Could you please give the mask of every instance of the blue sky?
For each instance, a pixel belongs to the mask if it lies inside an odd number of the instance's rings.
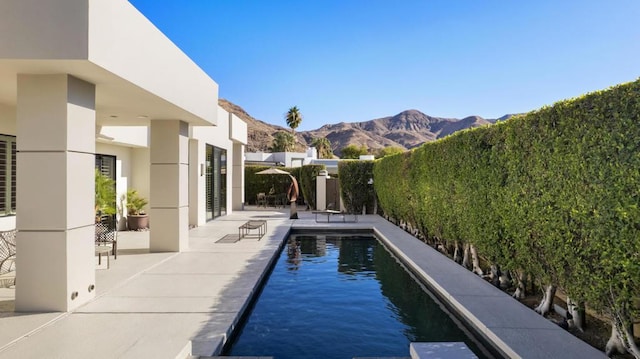
[[[471,114],[493,119],[508,113],[527,112],[564,99],[638,79],[640,72],[640,0],[539,0],[535,1],[453,0],[196,0],[129,0],[133,4],[220,85],[219,96],[240,105],[251,115],[266,122],[286,126],[284,115],[291,106],[298,105],[304,118],[299,130],[314,129],[328,123],[363,121],[393,115],[408,109],[416,109],[433,116],[462,118]]]

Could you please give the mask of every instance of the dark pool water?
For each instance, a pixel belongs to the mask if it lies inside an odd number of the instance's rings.
[[[243,356],[272,356],[277,359],[296,358],[347,358],[373,356],[409,356],[409,342],[464,341],[478,356],[483,357],[477,347],[429,295],[424,291],[374,237],[301,236],[289,239],[250,315],[226,355]]]

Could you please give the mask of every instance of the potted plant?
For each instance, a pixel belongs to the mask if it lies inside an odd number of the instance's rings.
[[[139,195],[135,189],[129,189],[126,195],[127,219],[128,229],[133,230],[146,229],[149,225],[149,221],[148,216],[144,210],[144,208],[148,203],[147,199]]]
[[[116,202],[115,181],[104,175],[97,169],[95,171],[95,217],[96,223],[101,221],[103,216],[110,216],[116,214]]]

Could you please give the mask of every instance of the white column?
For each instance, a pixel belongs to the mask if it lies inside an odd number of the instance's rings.
[[[326,198],[327,194],[326,185],[327,177],[326,175],[316,176],[316,210],[325,210],[327,207]]]
[[[64,74],[56,75],[19,75],[17,97],[17,230],[17,260],[16,311],[70,311],[95,297],[94,220],[95,115],[95,85]]]
[[[232,168],[232,208],[234,210],[243,210],[244,198],[245,198],[244,187],[244,152],[245,146],[240,143],[233,143]]]
[[[179,252],[188,249],[189,197],[189,164],[188,160],[189,156],[188,124],[178,120],[152,120],[150,128],[150,227],[150,251],[155,252]]]
[[[189,224],[192,225],[198,226],[202,224],[206,221],[204,211],[202,214],[202,221],[199,215],[201,203],[204,199],[204,195],[201,196],[200,192],[200,188],[204,188],[205,178],[204,169],[201,163],[204,164],[204,159],[200,160],[199,157],[199,140],[190,137],[189,142],[189,161],[192,165],[189,169]]]

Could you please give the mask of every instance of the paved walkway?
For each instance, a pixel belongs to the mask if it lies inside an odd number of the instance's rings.
[[[300,229],[353,228],[374,229],[388,245],[407,259],[409,264],[470,320],[488,338],[498,343],[502,351],[509,356],[533,358],[595,358],[603,355],[528,309],[476,276],[456,265],[403,231],[377,216],[361,216],[357,223],[316,223],[312,213],[301,211],[299,220],[289,220],[287,211],[267,210],[242,211],[217,219],[190,231],[190,250],[180,253],[148,253],[148,232],[122,232],[119,236],[118,260],[112,260],[110,270],[104,263],[96,269],[96,298],[72,313],[13,313],[13,289],[0,289],[0,358],[187,358],[190,354],[206,356],[217,352],[236,325],[249,300],[291,228]],[[235,243],[215,243],[226,234],[237,234],[238,226],[250,219],[265,219],[268,224],[266,235],[259,241],[254,238],[247,238]]]

